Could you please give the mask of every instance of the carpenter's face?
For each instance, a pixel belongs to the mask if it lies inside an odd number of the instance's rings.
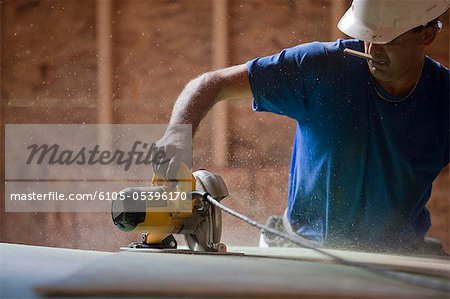
[[[421,31],[417,32],[409,31],[390,42],[390,43],[382,45],[365,42],[365,52],[370,54],[374,57],[374,61],[368,60],[369,69],[374,78],[379,81],[390,82],[398,80],[405,77],[408,72],[415,69],[417,65],[422,63],[424,47],[422,33]]]

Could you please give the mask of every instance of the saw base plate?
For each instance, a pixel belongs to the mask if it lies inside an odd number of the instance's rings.
[[[136,248],[124,247],[120,247],[121,252],[122,251],[132,252],[151,253],[161,253],[182,254],[204,255],[225,255],[240,256],[244,256],[245,254],[241,252],[218,252],[208,251],[210,252],[204,251],[195,251],[188,249],[168,249],[146,248]]]

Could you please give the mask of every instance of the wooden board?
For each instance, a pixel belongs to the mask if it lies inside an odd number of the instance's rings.
[[[418,257],[402,255],[386,254],[373,253],[325,249],[325,251],[350,261],[362,264],[370,264],[384,267],[388,269],[421,274],[440,276],[450,278],[450,259],[446,258],[441,259],[435,258]],[[273,257],[291,259],[295,259],[305,261],[316,261],[321,262],[334,263],[330,258],[314,251],[309,249],[299,248],[269,248],[247,247],[233,247],[233,250],[245,252],[248,255],[264,257]]]
[[[246,255],[242,256],[207,255],[152,253],[122,252],[104,258],[93,263],[74,274],[53,284],[39,286],[37,289],[41,295],[50,296],[136,296],[155,297],[159,296],[176,297],[228,297],[243,298],[251,297],[274,298],[403,298],[448,298],[448,294],[395,281],[357,268],[326,263],[263,257]]]
[[[392,270],[443,277],[450,279],[450,259],[443,259],[419,257],[400,255],[384,254],[337,250],[323,249],[327,252],[344,259],[361,264],[368,264],[382,267]],[[247,247],[231,247],[231,251],[225,253],[211,252],[195,252],[185,247],[180,247],[177,249],[154,249],[121,247],[120,249],[124,251],[146,253],[166,253],[183,254],[212,255],[244,255],[264,258],[277,258],[330,263],[337,263],[329,257],[312,250],[303,248],[269,248]]]
[[[0,243],[0,298],[39,298],[32,288],[37,285],[48,284],[73,274],[81,269],[97,260],[113,254],[114,253],[82,250],[45,247],[15,244]]]

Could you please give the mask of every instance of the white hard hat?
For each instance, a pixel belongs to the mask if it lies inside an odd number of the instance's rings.
[[[388,43],[397,37],[410,30],[419,26],[424,25],[442,15],[450,6],[450,0],[354,0],[351,6],[338,23],[338,28],[347,35],[357,39],[378,44],[384,44]]]

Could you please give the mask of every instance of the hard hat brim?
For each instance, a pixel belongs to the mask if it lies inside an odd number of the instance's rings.
[[[393,40],[396,36],[384,34],[381,35],[380,33],[375,31],[367,26],[356,18],[353,12],[352,7],[350,7],[343,16],[338,23],[337,27],[345,34],[353,38],[368,42],[371,42],[377,44],[384,44],[388,43]]]
[[[349,8],[339,22],[337,26],[342,32],[349,36],[360,40],[377,44],[387,44],[399,36],[420,25],[424,25],[440,16],[447,11],[450,6],[450,0],[435,0],[428,2],[418,0],[409,2],[405,5],[394,0],[354,0],[351,7]],[[419,12],[416,16],[412,13]]]

